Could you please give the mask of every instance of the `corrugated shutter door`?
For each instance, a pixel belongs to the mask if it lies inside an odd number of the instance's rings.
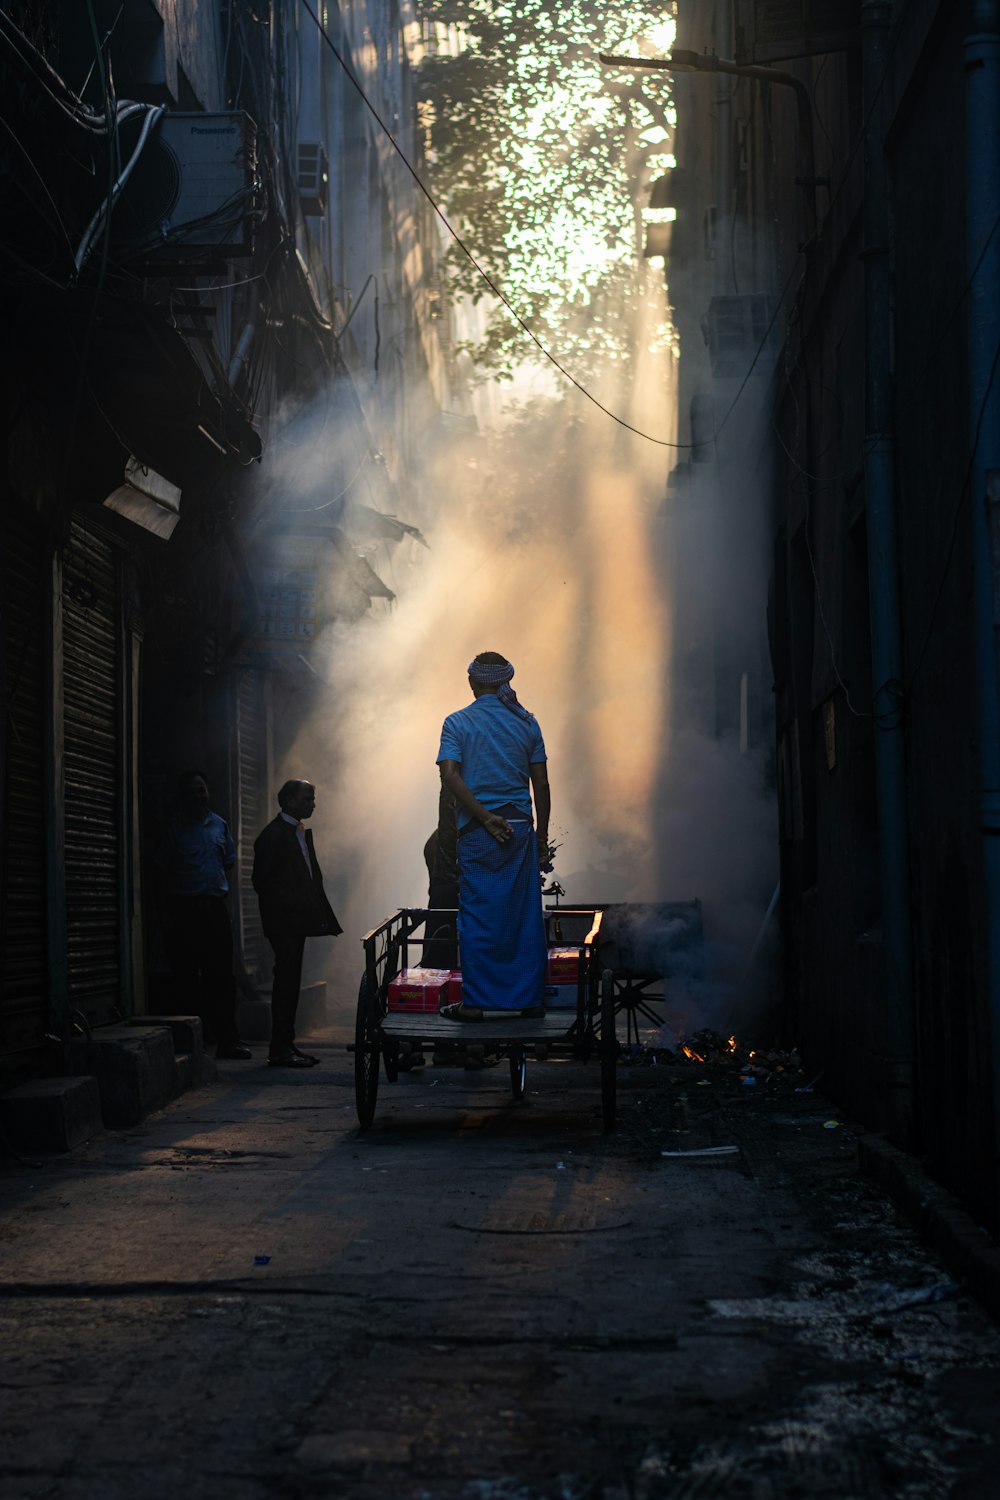
[[[241,947],[244,966],[251,979],[258,980],[265,974],[269,950],[260,923],[258,900],[252,884],[253,852],[254,840],[266,821],[267,729],[262,676],[254,671],[241,671],[237,682],[237,711],[239,827],[238,877],[239,885]]]
[[[69,1002],[96,1025],[113,1019],[118,1011],[120,987],[121,756],[119,731],[121,680],[116,559],[111,545],[74,522],[63,566],[63,643],[65,771],[65,845]]]
[[[43,612],[48,597],[43,578],[44,547],[29,519],[8,511],[2,531],[4,644],[3,669],[4,725],[2,891],[3,942],[0,951],[0,1053],[38,1045],[47,1028],[46,784],[44,738],[45,670]]]

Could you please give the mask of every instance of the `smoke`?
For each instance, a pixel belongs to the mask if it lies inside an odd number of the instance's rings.
[[[428,887],[422,848],[437,821],[438,778],[435,762],[442,719],[469,701],[466,664],[480,650],[498,650],[514,661],[518,696],[539,718],[549,758],[557,875],[569,904],[702,902],[704,935],[696,959],[676,916],[643,936],[645,960],[673,982],[692,1030],[728,1006],[774,888],[776,857],[773,798],[767,784],[771,736],[750,732],[747,680],[760,692],[766,571],[762,548],[732,542],[732,518],[705,484],[692,511],[666,497],[663,452],[618,433],[611,422],[579,401],[535,398],[484,434],[439,430],[426,442],[422,473],[412,477],[421,509],[410,517],[427,540],[373,541],[365,555],[396,595],[395,603],[376,601],[363,618],[327,627],[309,658],[315,677],[315,709],[276,768],[277,777],[306,776],[319,788],[314,835],[344,932],[333,971],[337,996],[350,1002],[363,959],[357,940],[399,906],[423,904]],[[339,451],[326,410],[297,425],[295,487],[300,500],[343,485],[354,458]],[[629,388],[655,394],[631,406],[619,372],[603,396],[632,420],[663,433],[673,360],[660,354],[650,367],[628,370]],[[756,509],[744,486],[741,500],[747,515]]]
[[[374,560],[398,597],[393,607],[378,606],[378,616],[328,628],[311,659],[324,684],[316,711],[285,757],[278,775],[307,774],[320,788],[315,830],[348,931],[363,932],[400,905],[423,903],[427,884],[421,849],[437,820],[438,777],[435,763],[442,719],[471,699],[465,673],[472,656],[484,649],[500,650],[515,663],[518,696],[538,717],[546,741],[553,792],[553,837],[560,845],[557,870],[571,900],[610,899],[648,885],[651,839],[649,803],[657,772],[659,735],[666,704],[666,621],[656,563],[648,545],[654,500],[639,476],[602,467],[584,428],[550,406],[539,414],[515,416],[490,438],[450,437],[430,456],[422,488],[434,497],[421,527],[430,551],[406,539],[393,552],[391,575],[385,558]]]

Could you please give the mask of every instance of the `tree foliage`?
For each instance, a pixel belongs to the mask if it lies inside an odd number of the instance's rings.
[[[641,295],[636,199],[649,146],[642,136],[659,125],[661,141],[671,121],[664,75],[610,73],[598,60],[599,51],[658,52],[673,7],[650,0],[569,0],[555,8],[549,0],[418,0],[418,12],[440,38],[449,27],[452,46],[430,52],[421,66],[421,99],[432,188],[463,240],[541,341],[586,374],[598,357],[621,357],[630,308]],[[481,370],[507,376],[524,360],[540,355],[454,243],[445,257],[452,292],[492,300],[484,340],[473,352]]]

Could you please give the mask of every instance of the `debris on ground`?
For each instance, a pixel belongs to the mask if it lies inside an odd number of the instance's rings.
[[[643,1043],[637,1042],[622,1050],[619,1061],[625,1066],[632,1067],[674,1064],[709,1068],[714,1071],[739,1073],[747,1085],[802,1078],[804,1070],[798,1050],[773,1048],[767,1050],[739,1043],[735,1035],[724,1037],[712,1028],[703,1028],[685,1039],[681,1039],[670,1045],[657,1041]],[[811,1091],[815,1079],[801,1091]]]
[[[684,1158],[715,1157],[738,1153],[740,1149],[737,1145],[722,1145],[680,1150],[661,1150],[660,1156],[670,1158]]]

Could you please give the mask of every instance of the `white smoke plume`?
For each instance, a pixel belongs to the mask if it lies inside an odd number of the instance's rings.
[[[438,783],[435,761],[442,719],[469,700],[466,665],[481,650],[498,650],[514,661],[518,696],[538,717],[546,741],[553,798],[552,837],[560,845],[555,869],[569,903],[703,901],[705,940],[700,973],[683,972],[689,961],[666,928],[650,937],[651,962],[691,994],[729,992],[754,941],[775,883],[774,799],[765,787],[768,744],[740,750],[731,733],[680,717],[691,686],[680,681],[674,637],[688,590],[735,590],[717,556],[707,565],[710,529],[697,529],[697,555],[670,554],[684,530],[671,525],[663,451],[628,436],[582,401],[535,401],[488,434],[440,434],[427,444],[423,473],[414,477],[422,508],[414,515],[430,550],[409,539],[371,558],[397,596],[393,605],[376,602],[368,618],[329,627],[312,659],[323,684],[314,713],[277,773],[307,776],[319,787],[315,831],[331,895],[345,929],[333,968],[335,999],[352,1004],[362,960],[358,938],[397,908],[427,900],[422,846],[436,824]],[[657,398],[627,408],[628,419],[661,434],[669,424],[670,357],[659,355],[643,388]],[[739,578],[740,593],[755,601],[760,616],[744,621],[748,651],[758,649],[767,577],[756,558],[753,579]],[[308,450],[298,461],[310,473]]]

